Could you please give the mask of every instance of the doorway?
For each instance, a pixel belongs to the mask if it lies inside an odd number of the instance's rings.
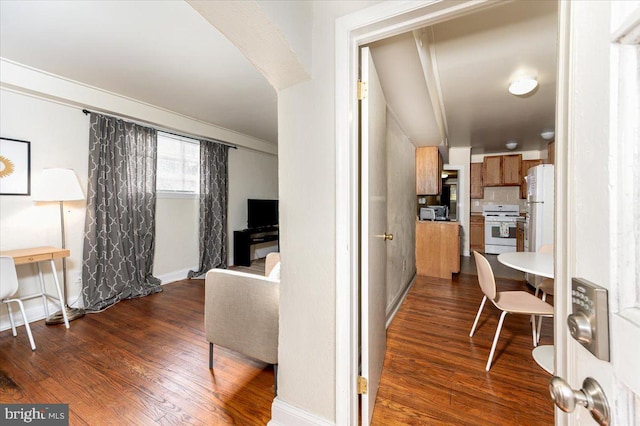
[[[337,189],[336,230],[336,280],[337,284],[336,337],[336,423],[341,424],[358,424],[358,415],[356,386],[357,366],[357,340],[352,338],[358,334],[357,301],[357,284],[359,280],[359,249],[357,227],[359,220],[357,192],[352,190],[357,187],[358,132],[349,118],[357,116],[357,102],[355,98],[357,51],[359,46],[378,40],[493,6],[493,2],[482,3],[470,2],[439,4],[424,2],[415,2],[411,4],[386,4],[384,8],[372,8],[336,20],[337,69],[336,82],[336,92],[354,94],[348,98],[337,96],[336,111],[336,136],[337,180],[342,183]],[[456,187],[456,199],[459,194],[460,188]],[[456,204],[456,210],[460,211],[460,206]]]

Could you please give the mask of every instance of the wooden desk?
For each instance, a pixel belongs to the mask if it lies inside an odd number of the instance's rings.
[[[498,255],[498,262],[515,269],[548,278],[554,278],[554,263],[553,254],[549,253],[531,252],[511,252]],[[532,356],[538,365],[550,374],[554,374],[554,345],[542,345],[534,348],[532,352]]]
[[[47,298],[59,303],[64,320],[65,327],[69,329],[69,322],[66,313],[64,299],[61,291],[55,266],[54,260],[68,257],[70,253],[69,249],[64,249],[48,246],[39,247],[13,250],[4,251],[0,252],[0,256],[7,256],[12,257],[16,266],[25,264],[36,263],[38,268],[41,291],[42,292],[18,298],[21,300],[28,300],[39,297],[42,297],[44,307],[46,316],[49,317]],[[43,262],[49,262],[56,287],[57,297],[46,293],[44,279],[40,263]]]

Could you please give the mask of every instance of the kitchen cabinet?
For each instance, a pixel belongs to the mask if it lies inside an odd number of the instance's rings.
[[[547,149],[548,151],[547,164],[554,164],[555,160],[555,141],[549,143]]]
[[[418,275],[441,278],[450,280],[452,277],[452,273],[460,273],[460,227],[458,222],[416,221],[416,267]]]
[[[474,250],[483,253],[484,251],[484,216],[477,214],[472,214],[470,217],[470,227],[469,231],[470,245],[470,250]]]
[[[521,182],[522,172],[522,154],[515,154],[511,155],[503,155],[503,186],[520,186]]]
[[[502,186],[502,174],[503,164],[502,166],[503,156],[485,156],[483,162],[483,186],[487,187],[496,186]]]
[[[524,222],[520,221],[516,223],[516,251],[519,252],[523,252],[525,251],[525,247],[524,243],[525,239],[525,235]]]
[[[416,150],[416,157],[415,161],[416,171],[416,195],[437,195],[441,194],[442,188],[442,172],[443,162],[438,147],[418,147]]]
[[[484,199],[483,173],[483,163],[470,163],[470,179],[471,183],[470,196],[471,199]]]
[[[522,167],[522,154],[511,154],[513,155],[491,156],[485,156],[483,162],[483,183],[484,187],[501,186],[519,186],[521,181]]]
[[[526,199],[527,195],[527,187],[526,183],[525,178],[530,168],[534,167],[538,165],[542,164],[542,160],[522,160],[522,177],[520,189],[520,198]]]

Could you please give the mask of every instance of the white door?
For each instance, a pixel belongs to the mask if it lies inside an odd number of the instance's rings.
[[[640,181],[639,84],[640,1],[623,2],[560,2],[559,102],[556,153],[558,195],[556,249],[556,373],[566,379],[573,389],[580,389],[585,378],[592,377],[603,387],[611,410],[611,425],[640,425]],[[571,309],[571,277],[583,278],[608,289],[610,361],[599,360],[573,339],[567,332],[566,318]],[[556,424],[596,425],[588,410],[579,406],[569,415],[556,409]]]
[[[387,220],[386,215],[387,210],[386,193],[387,186],[386,173],[386,103],[370,53],[369,48],[361,48],[361,80],[364,84],[366,94],[360,103],[361,135],[361,158],[360,162],[361,188],[361,273],[360,343],[361,347],[361,375],[367,382],[367,392],[361,395],[361,417],[363,425],[369,425],[372,415],[379,384],[386,348],[385,310],[386,298],[386,255],[385,240]]]

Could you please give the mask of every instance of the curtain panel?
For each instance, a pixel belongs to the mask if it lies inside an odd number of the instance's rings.
[[[156,176],[157,134],[156,130],[100,114],[91,113],[89,143],[89,173],[82,273],[84,307],[91,312],[101,310],[121,300],[144,296],[161,291],[160,280],[152,276],[155,241]]]
[[[227,268],[227,215],[228,193],[228,146],[205,140],[201,140],[200,145],[200,194],[199,245],[200,250],[199,269],[195,271],[189,271],[188,278],[196,277],[204,274],[212,268]]]

